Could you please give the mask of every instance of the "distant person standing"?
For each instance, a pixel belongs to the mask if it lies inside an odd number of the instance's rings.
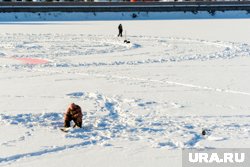
[[[119,24],[118,28],[119,32],[118,37],[122,37],[122,35],[123,29],[122,24]]]

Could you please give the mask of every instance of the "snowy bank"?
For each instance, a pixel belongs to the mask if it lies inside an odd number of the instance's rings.
[[[27,12],[19,12],[5,13],[1,13],[0,17],[0,21],[4,22],[15,21],[77,21],[98,20],[153,20],[186,19],[219,19],[242,18],[250,18],[250,13],[246,11],[228,11],[224,12],[218,11],[200,11],[198,12],[194,11],[192,12],[39,12],[35,13]]]

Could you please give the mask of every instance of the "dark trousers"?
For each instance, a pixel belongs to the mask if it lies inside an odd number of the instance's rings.
[[[122,31],[119,31],[118,38],[119,36],[122,37]]]
[[[81,128],[82,128],[82,122],[79,122],[75,119],[71,117],[67,116],[67,120],[66,118],[64,122],[64,127],[70,127],[70,121],[71,123],[72,119],[75,124],[73,127],[73,129],[76,125],[77,126]]]

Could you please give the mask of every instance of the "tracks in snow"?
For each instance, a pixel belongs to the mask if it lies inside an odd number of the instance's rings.
[[[72,138],[79,138],[87,141],[94,136],[96,136],[96,143],[100,142],[101,143],[108,141],[115,138],[122,138],[128,140],[144,140],[152,142],[154,144],[161,143],[162,140],[173,140],[180,144],[172,144],[169,148],[198,147],[194,142],[198,140],[197,135],[201,137],[200,134],[202,127],[207,128],[215,132],[217,131],[223,134],[223,133],[232,128],[236,130],[234,133],[240,135],[242,128],[246,131],[250,132],[250,124],[236,121],[234,121],[243,118],[249,121],[250,116],[210,116],[185,116],[181,117],[175,116],[163,116],[157,114],[157,107],[164,107],[165,109],[172,108],[176,108],[177,103],[162,103],[154,101],[149,101],[141,99],[122,99],[119,97],[108,97],[97,93],[73,92],[66,95],[72,98],[84,99],[82,100],[87,101],[93,104],[95,110],[84,114],[84,120],[86,129],[78,131],[73,131],[67,134],[67,137]],[[51,127],[51,131],[56,128],[62,126],[63,117],[62,113],[45,113],[43,114],[26,114],[10,115],[0,114],[0,121],[2,124],[6,124],[22,126],[27,128],[42,127]],[[222,125],[216,125],[217,119],[221,119]],[[186,106],[178,105],[182,107]]]
[[[135,65],[174,62],[191,61],[204,61],[218,59],[228,59],[239,57],[250,56],[250,45],[217,41],[213,42],[193,39],[135,36],[130,37],[133,43],[130,45],[126,45],[116,38],[108,36],[57,34],[39,34],[40,38],[38,39],[36,34],[19,34],[2,34],[2,42],[0,46],[3,53],[0,53],[0,58],[21,58],[29,57],[47,59],[51,62],[45,65],[7,64],[0,64],[0,68],[4,69],[25,70],[46,72],[50,73],[47,75],[65,73],[106,78],[150,82],[155,83],[159,83],[209,91],[244,95],[249,96],[250,92],[244,92],[233,90],[216,88],[164,80],[131,77],[123,76],[95,74],[75,72],[72,68],[107,66]],[[79,147],[88,147],[92,145],[112,146],[112,139],[118,139],[132,141],[142,141],[146,143],[151,147],[172,149],[187,148],[205,148],[204,141],[220,141],[234,139],[249,139],[250,132],[249,115],[219,116],[169,116],[156,113],[158,109],[181,109],[186,107],[181,104],[173,102],[162,102],[143,99],[125,99],[120,96],[107,96],[101,93],[81,92],[69,92],[66,96],[71,98],[75,98],[86,101],[91,104],[94,110],[84,114],[84,129],[77,130],[77,129],[71,131],[62,137],[70,140],[76,139],[81,140],[76,144],[52,145],[46,148],[37,143],[40,148],[29,152],[14,154],[0,158],[0,164],[16,161],[25,158],[34,157],[58,152]],[[62,113],[53,113],[33,114],[31,113],[14,115],[0,114],[0,124],[24,129],[24,134],[13,139],[7,139],[1,143],[1,147],[8,148],[8,145],[15,145],[26,140],[30,136],[36,134],[36,130],[47,129],[49,135],[55,133],[58,127],[62,126],[63,117]],[[205,137],[201,135],[202,128],[208,129],[212,133]],[[30,96],[29,98],[65,98],[54,96]],[[27,96],[18,96],[0,95],[3,97],[28,98]],[[40,77],[45,75],[42,73],[30,77]],[[74,62],[76,58],[81,62]],[[8,79],[19,78],[15,76]]]
[[[132,44],[124,44],[122,39],[119,39],[112,36],[73,34],[1,34],[3,42],[0,45],[0,49],[2,50],[1,57],[22,58],[38,58],[47,60],[51,63],[41,65],[13,64],[0,64],[0,68],[8,68],[21,69],[27,67],[32,68],[36,67],[49,68],[55,67],[59,68],[76,67],[107,66],[130,65],[135,65],[161,63],[189,61],[204,61],[218,59],[229,59],[244,56],[250,56],[250,49],[249,45],[229,42],[215,41],[210,41],[181,38],[165,37],[132,36],[131,37]]]
[[[84,129],[76,129],[68,132],[65,136],[68,139],[78,139],[82,141],[71,145],[52,146],[48,148],[26,153],[22,153],[0,158],[0,164],[4,164],[28,157],[34,157],[80,147],[87,147],[93,145],[112,146],[112,141],[116,139],[132,141],[142,141],[148,143],[151,147],[172,149],[185,148],[205,148],[201,141],[220,141],[234,139],[247,139],[250,134],[250,115],[218,116],[179,116],[157,115],[157,107],[164,105],[156,101],[149,101],[141,99],[124,99],[118,96],[109,97],[99,93],[77,92],[73,92],[66,94],[71,98],[77,98],[86,102],[92,103],[95,110],[84,114]],[[12,115],[0,114],[0,124],[5,125],[17,126],[29,130],[29,136],[34,134],[39,128],[47,128],[52,134],[58,127],[62,126],[63,117],[62,113],[45,113],[43,114],[24,114]],[[201,135],[202,128],[209,129],[210,134],[205,137]],[[166,108],[175,108],[177,104],[165,103]],[[14,141],[7,141],[2,143],[1,147],[9,147],[3,143],[13,142],[12,144],[18,143],[18,140]]]

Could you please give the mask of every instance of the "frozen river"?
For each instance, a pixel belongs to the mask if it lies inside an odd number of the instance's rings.
[[[172,166],[181,166],[181,148],[249,147],[250,129],[250,80],[249,76],[250,66],[250,19],[223,19],[207,20],[115,21],[57,22],[39,22],[1,23],[0,36],[0,128],[2,132],[0,136],[0,166],[37,166],[125,166],[164,166],[168,164]],[[84,114],[83,120],[84,129],[77,129],[63,134],[59,129],[63,124],[63,114],[70,102],[75,102],[82,107]],[[129,44],[123,43],[124,38],[117,38],[118,31],[117,27],[119,23],[123,24]],[[200,134],[203,128],[209,132],[205,137]]]

